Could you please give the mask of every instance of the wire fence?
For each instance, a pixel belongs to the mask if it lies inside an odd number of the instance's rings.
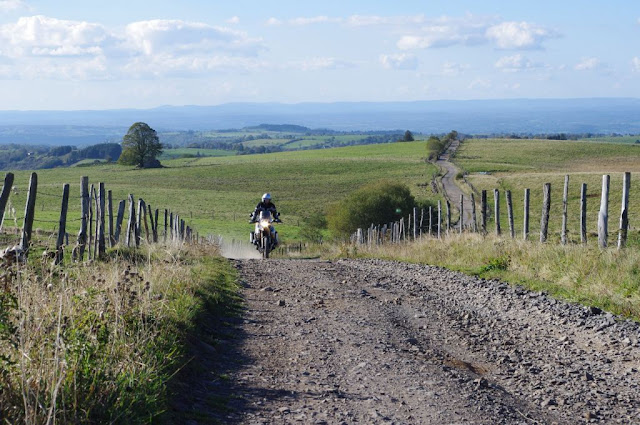
[[[70,235],[67,231],[67,223],[80,223],[80,229],[70,255],[72,261],[84,261],[86,251],[89,261],[105,257],[107,247],[113,248],[119,245],[136,248],[143,244],[174,242],[193,244],[202,242],[197,231],[179,215],[167,209],[153,209],[140,197],[136,203],[132,194],[128,196],[128,215],[125,214],[126,200],[118,200],[117,216],[114,212],[111,191],[106,191],[104,183],[89,186],[89,177],[81,177],[79,196],[70,196],[70,184],[64,184],[61,193],[57,194],[47,190],[38,189],[38,174],[32,172],[26,196],[24,215],[18,215],[10,199],[12,195],[20,201],[23,195],[13,186],[14,178],[13,173],[7,173],[0,194],[0,231],[8,220],[13,221],[15,233],[21,236],[17,244],[0,251],[0,267],[10,259],[26,261],[30,250],[35,246],[32,237],[34,223],[48,226],[48,242],[55,238],[54,252],[57,265],[63,262],[65,252],[70,245]],[[44,217],[39,216],[36,206],[36,200],[42,197],[60,202],[59,219],[50,218],[51,212],[44,213],[44,203],[42,208]],[[79,217],[69,217],[69,200],[80,201]]]
[[[471,212],[471,221],[464,223],[464,195],[460,196],[458,207],[459,217],[456,224],[451,219],[452,206],[449,198],[445,199],[444,209],[442,202],[438,201],[437,209],[431,207],[427,210],[414,208],[413,213],[397,221],[384,224],[372,224],[367,228],[358,228],[350,237],[351,243],[359,245],[381,245],[387,243],[397,243],[419,239],[425,237],[442,239],[451,234],[468,232],[488,234],[488,219],[492,217],[494,230],[497,236],[503,236],[503,227],[508,228],[510,238],[517,238],[512,192],[505,190],[507,213],[507,225],[501,224],[500,201],[500,190],[494,189],[494,197],[493,214],[491,214],[486,190],[479,191],[480,201],[478,206],[472,193]],[[609,232],[609,207],[610,175],[603,175],[600,196],[600,205],[595,233],[597,237],[599,247],[603,249],[610,245],[613,232]],[[631,173],[625,172],[622,179],[622,198],[616,245],[618,249],[623,249],[627,244],[630,227],[629,200]],[[549,238],[549,223],[551,219],[551,183],[544,183],[541,208],[539,241],[544,244]],[[562,225],[560,233],[560,243],[566,245],[570,243],[568,225],[569,202],[568,195],[570,177],[565,175],[562,202]],[[579,243],[586,244],[588,239],[587,204],[587,184],[582,182],[580,198]],[[530,189],[524,189],[523,218],[521,230],[521,237],[526,240],[533,237],[530,230]]]

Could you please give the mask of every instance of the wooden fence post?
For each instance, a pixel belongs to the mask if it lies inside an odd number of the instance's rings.
[[[438,214],[437,233],[437,238],[440,239],[441,239],[441,222],[442,224],[441,217],[442,210],[441,205],[441,200],[438,200]]]
[[[413,209],[413,239],[416,240],[418,235],[417,228],[417,209],[415,206]]]
[[[424,208],[421,208],[421,213],[419,227],[419,236],[422,237],[423,230],[424,216]]]
[[[451,228],[451,206],[449,201],[447,198],[446,203],[446,234],[449,235],[449,232]]]
[[[5,209],[9,199],[12,186],[13,186],[14,176],[12,173],[6,173],[2,190],[0,193],[0,229],[2,228]]]
[[[609,175],[603,175],[602,184],[601,203],[598,218],[598,243],[601,248],[606,248],[608,244],[608,205],[609,199],[610,177]]]
[[[63,262],[64,252],[64,240],[66,233],[66,224],[68,207],[69,193],[69,184],[64,184],[63,189],[63,193],[59,223],[58,234],[56,243],[55,260],[55,264],[60,264]]]
[[[170,212],[170,223],[169,227],[170,231],[170,240],[173,240],[174,238],[174,217],[173,212]]]
[[[153,242],[154,240],[154,235],[153,237],[154,231],[154,223],[153,210],[151,206],[152,205],[147,205],[147,210],[149,217],[149,221],[151,228],[151,240],[147,234],[147,239],[148,243]],[[146,217],[145,219],[145,224],[146,222]]]
[[[472,191],[470,195],[471,199],[471,205],[472,221],[471,226],[472,224],[472,231],[475,233],[479,232],[478,231],[477,220],[476,211],[475,196],[473,192]]]
[[[530,189],[526,188],[524,191],[524,211],[523,234],[523,240],[527,240],[529,232],[530,212]]]
[[[154,228],[153,229],[153,239],[154,243],[157,243],[158,241],[158,228],[159,210],[155,208]]]
[[[569,179],[569,175],[565,175],[564,183],[563,196],[563,210],[562,221],[561,240],[561,244],[566,245],[568,242],[567,233],[568,211],[568,197]]]
[[[131,247],[131,242],[132,235],[135,240],[136,228],[135,214],[136,215],[133,193],[128,195],[129,207],[129,214],[126,234],[125,243],[126,247]]]
[[[105,215],[106,209],[105,186],[103,182],[100,182],[98,192],[99,196],[98,227],[98,246],[97,257],[100,258],[104,256],[106,252],[105,227]]]
[[[144,218],[146,217],[146,205],[142,198],[139,198],[138,203],[138,209],[136,217],[136,247],[139,247],[142,241],[142,227],[145,222]]]
[[[432,226],[432,215],[433,209],[430,205],[428,212],[429,216],[429,223],[428,232],[428,236],[431,237],[433,233]]]
[[[550,212],[551,196],[551,187],[550,183],[545,183],[543,187],[543,201],[541,221],[540,238],[540,242],[544,243],[547,241],[548,233],[549,216]]]
[[[462,234],[464,229],[464,220],[463,215],[464,217],[464,205],[463,203],[464,199],[464,195],[462,194],[460,195],[459,212],[459,233]]]
[[[620,225],[618,243],[618,249],[622,249],[626,244],[629,224],[628,219],[628,207],[629,201],[630,181],[631,177],[630,172],[625,172],[623,176],[623,182],[622,201],[620,221]]]
[[[586,244],[587,242],[587,184],[582,182],[581,191],[581,216],[580,220],[581,238],[581,243]]]
[[[80,230],[78,234],[78,261],[83,261],[85,251],[87,244],[87,240],[88,224],[90,203],[89,194],[89,181],[87,176],[83,176],[81,179],[81,223]]]
[[[487,221],[487,192],[486,190],[482,190],[481,195],[481,230],[483,234],[487,234],[487,225],[486,227]]]
[[[514,225],[513,208],[512,195],[510,190],[506,190],[505,194],[507,205],[508,222],[509,226],[510,235],[512,239],[515,238],[515,230]]]
[[[107,199],[108,207],[107,205],[108,217],[108,229],[109,245],[112,249],[115,245],[114,230],[113,209],[112,192],[110,189],[107,193]]]
[[[164,242],[168,241],[167,240],[168,224],[168,211],[166,208],[164,211],[164,236],[163,234]]]
[[[94,242],[93,221],[93,217],[95,192],[94,186],[92,183],[89,190],[89,203],[88,236],[88,259],[91,260],[94,252],[93,244]]]
[[[124,218],[125,204],[127,203],[123,200],[122,199],[119,203],[118,208],[115,227],[114,240],[115,244],[119,243],[121,232],[122,223]]]
[[[38,179],[36,173],[32,173],[30,178],[28,194],[25,209],[25,214],[20,245],[22,251],[26,260],[29,251],[34,218]]]
[[[500,214],[500,194],[498,189],[494,189],[494,203],[495,225],[495,231],[497,236],[501,236]]]

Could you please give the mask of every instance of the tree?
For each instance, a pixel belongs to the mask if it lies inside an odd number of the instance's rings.
[[[409,187],[402,183],[382,180],[365,186],[353,192],[347,197],[333,205],[328,216],[328,223],[332,236],[339,238],[346,237],[358,228],[366,228],[373,224],[383,224],[398,220],[409,213],[416,204],[414,198],[411,194]]]
[[[122,152],[118,161],[123,164],[131,165],[135,165],[141,168],[152,168],[159,167],[160,163],[156,157],[162,153],[163,147],[158,138],[156,131],[149,127],[146,123],[136,122],[129,129],[122,142]]]
[[[404,134],[403,141],[408,142],[413,141],[415,140],[413,135],[411,131],[407,130],[406,130]]]

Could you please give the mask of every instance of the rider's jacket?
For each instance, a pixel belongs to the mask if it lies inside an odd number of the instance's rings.
[[[276,205],[272,202],[271,201],[268,205],[261,201],[257,205],[254,211],[254,213],[262,210],[268,210],[275,214],[276,210]]]

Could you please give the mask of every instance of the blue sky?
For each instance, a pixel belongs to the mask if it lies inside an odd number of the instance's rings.
[[[0,109],[77,109],[144,108],[166,105],[211,105],[230,102],[309,102],[462,99],[618,97],[640,97],[640,4],[637,0],[596,2],[566,0],[510,1],[302,1],[156,1],[0,0]]]

